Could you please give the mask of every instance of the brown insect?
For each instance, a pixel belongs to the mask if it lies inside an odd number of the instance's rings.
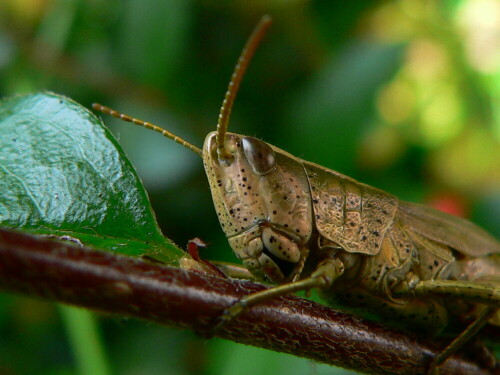
[[[255,278],[280,285],[245,297],[226,310],[221,317],[219,325],[237,317],[244,310],[266,299],[302,290],[319,289],[323,298],[334,307],[357,314],[374,316],[425,332],[440,333],[453,323],[469,324],[434,361],[431,371],[462,346],[486,324],[500,325],[500,243],[492,236],[469,221],[443,213],[422,205],[400,201],[397,197],[314,163],[305,161],[259,139],[226,132],[233,102],[246,68],[271,21],[266,15],[260,22],[249,39],[238,61],[222,106],[216,131],[208,134],[202,150],[169,132],[154,125],[128,116],[95,103],[95,109],[130,122],[158,131],[200,155],[203,159],[215,207],[222,227],[234,252]]]

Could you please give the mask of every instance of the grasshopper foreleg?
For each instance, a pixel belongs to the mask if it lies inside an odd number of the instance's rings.
[[[311,276],[301,280],[288,283],[248,295],[243,297],[237,301],[220,315],[211,331],[213,333],[220,329],[224,325],[237,317],[247,309],[266,300],[303,290],[309,290],[313,288],[327,288],[333,284],[335,280],[343,274],[344,268],[342,261],[336,258],[331,258],[323,260]]]
[[[246,268],[241,265],[227,262],[219,261],[211,261],[211,263],[215,264],[223,273],[231,278],[250,280],[255,281],[256,279],[254,275]]]

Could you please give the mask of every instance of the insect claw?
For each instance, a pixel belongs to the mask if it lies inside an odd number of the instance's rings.
[[[245,310],[246,304],[244,300],[238,300],[231,306],[223,311],[222,314],[217,317],[214,321],[214,325],[209,328],[208,332],[211,337],[229,322],[239,316]]]
[[[485,368],[497,371],[495,374],[500,374],[500,364],[496,359],[494,353],[489,349],[486,346],[481,340],[476,337],[474,337],[472,341],[468,347],[468,351],[471,353],[470,358],[477,358],[478,363],[479,363]]]

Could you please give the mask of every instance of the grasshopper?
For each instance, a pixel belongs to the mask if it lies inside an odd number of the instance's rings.
[[[208,134],[202,149],[155,125],[129,116],[98,104],[92,105],[96,110],[157,131],[195,152],[202,157],[217,215],[231,247],[246,269],[258,280],[265,280],[279,285],[243,298],[226,310],[219,319],[218,327],[235,318],[246,309],[266,299],[298,291],[317,288],[324,299],[333,306],[357,314],[373,316],[424,332],[441,333],[448,326],[469,324],[431,364],[431,373],[487,324],[500,325],[500,243],[487,232],[466,220],[443,213],[422,205],[400,201],[397,197],[324,167],[298,158],[257,138],[227,132],[231,109],[242,78],[250,60],[270,24],[270,18],[266,16],[259,23],[246,44],[235,68],[220,112],[217,130]]]

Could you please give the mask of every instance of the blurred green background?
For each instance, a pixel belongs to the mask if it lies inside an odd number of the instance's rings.
[[[0,5],[0,96],[48,90],[64,94],[87,106],[96,101],[166,128],[200,147],[207,132],[214,130],[220,105],[238,55],[256,22],[265,12],[273,15],[274,23],[248,70],[234,107],[230,131],[259,137],[304,159],[313,161],[409,200],[428,204],[470,218],[499,237],[500,231],[500,4],[497,0],[397,1],[365,1],[361,2],[289,0],[254,1],[184,0],[1,0]],[[128,319],[98,316],[108,369],[101,373],[124,374],[345,374],[345,370],[314,364],[309,361],[218,340],[204,341],[193,334]],[[197,236],[212,244],[202,255],[209,258],[235,261],[217,222],[201,161],[195,154],[154,133],[105,117],[144,181],[163,232],[183,248],[188,240]],[[79,355],[72,335],[64,330],[65,311],[55,304],[4,294],[0,296],[0,374],[75,374],[85,372],[78,364]]]

